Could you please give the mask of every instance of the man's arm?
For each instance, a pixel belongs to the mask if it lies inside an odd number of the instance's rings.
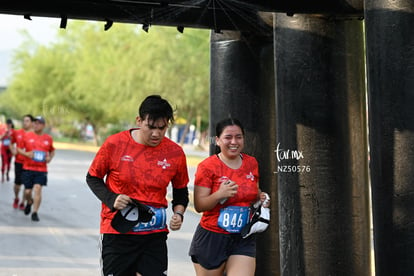
[[[188,196],[188,189],[186,186],[185,188],[177,189],[178,188],[173,188],[173,201],[172,199],[173,211],[174,213],[171,219],[170,224],[170,229],[174,231],[178,230],[181,228],[184,218],[184,214],[189,201]]]
[[[17,153],[17,147],[15,143],[14,143],[10,145],[10,150],[13,156],[15,156]]]
[[[177,207],[177,212],[178,211],[185,211],[189,201],[189,198],[188,187],[184,187],[186,188],[176,189],[178,188],[173,188],[173,199],[172,201],[173,209],[175,212]],[[182,206],[178,208],[179,207],[177,206]]]
[[[16,149],[17,153],[28,158],[32,159],[33,157],[33,153],[32,151],[26,152],[26,150],[22,148],[18,148],[18,146]]]
[[[118,196],[118,194],[111,192],[106,186],[103,180],[103,179],[97,177],[91,176],[88,171],[86,178],[86,181],[89,187],[96,196],[101,201],[113,211],[117,211],[114,207],[114,205],[115,201]]]
[[[46,158],[46,162],[49,163],[53,158],[55,154],[55,150],[51,151],[50,151]]]

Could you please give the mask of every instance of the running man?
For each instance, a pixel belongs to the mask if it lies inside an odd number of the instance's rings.
[[[187,185],[189,180],[184,152],[181,147],[169,139],[165,135],[169,125],[173,122],[173,109],[167,101],[159,96],[153,95],[146,98],[141,104],[136,121],[137,128],[133,128],[110,136],[104,143],[98,152],[88,172],[86,180],[90,188],[102,202],[100,231],[102,235],[101,247],[102,269],[102,275],[107,276],[111,275],[134,276],[138,275],[151,276],[158,276],[167,275],[167,241],[168,228],[166,222],[166,209],[168,205],[166,197],[168,184],[172,183],[173,194],[172,207],[174,213],[171,218],[169,225],[171,230],[179,230],[183,222],[184,213],[189,200]],[[124,209],[128,210],[133,202],[146,205],[154,212],[150,222],[133,222],[131,227],[116,227],[113,223],[113,217]],[[122,233],[116,229],[125,228]]]
[[[18,207],[21,211],[25,209],[24,200],[24,190],[23,188],[22,200],[19,199],[19,195],[21,188],[22,181],[21,177],[23,170],[23,165],[25,157],[17,152],[17,148],[20,147],[24,136],[26,132],[33,131],[33,123],[34,119],[32,115],[28,114],[23,116],[22,124],[22,128],[14,131],[12,138],[12,151],[15,156],[15,164],[14,162],[15,176],[14,191],[15,197],[13,202],[13,206],[16,210]]]
[[[45,119],[41,116],[36,116],[34,122],[34,132],[27,132],[24,136],[22,144],[22,148],[17,148],[18,153],[26,157],[23,166],[22,180],[25,187],[25,192],[26,206],[24,212],[26,215],[30,215],[32,204],[33,206],[33,212],[31,216],[32,221],[39,221],[38,211],[42,200],[42,187],[47,185],[47,165],[53,158],[55,154],[55,150],[53,146],[53,141],[52,137],[44,132],[45,124]]]

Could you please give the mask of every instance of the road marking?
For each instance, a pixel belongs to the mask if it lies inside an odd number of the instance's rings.
[[[94,235],[99,236],[99,228],[74,228],[52,227],[32,227],[10,226],[0,226],[0,234],[26,235],[48,235],[52,234],[61,236],[62,235],[75,236]]]
[[[1,268],[0,276],[31,276],[35,275],[50,276],[74,275],[79,276],[93,276],[100,275],[100,269],[98,268],[54,268],[24,267],[26,268],[18,267],[9,267],[5,268]]]
[[[82,258],[64,257],[42,256],[10,256],[0,255],[0,261],[25,261],[32,262],[34,261],[52,263],[50,262],[59,263],[79,264],[88,265],[99,265],[99,259],[97,258]]]

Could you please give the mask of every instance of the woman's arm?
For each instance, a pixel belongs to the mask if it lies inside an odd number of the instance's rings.
[[[194,205],[197,212],[201,212],[208,211],[212,209],[223,199],[235,196],[237,193],[238,185],[233,182],[229,184],[222,183],[217,191],[211,194],[211,189],[205,187],[194,185]]]

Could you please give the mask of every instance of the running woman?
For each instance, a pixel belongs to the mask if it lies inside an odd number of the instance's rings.
[[[264,202],[269,195],[259,190],[259,175],[258,164],[255,158],[242,152],[244,145],[244,128],[237,119],[227,118],[216,124],[216,136],[217,154],[210,156],[199,164],[196,172],[194,186],[194,206],[198,212],[204,212],[193,237],[189,254],[193,262],[195,270],[197,276],[221,276],[225,274],[229,276],[251,276],[255,275],[256,235],[251,235],[246,238],[242,237],[241,232],[244,226],[248,224],[250,213],[250,206],[258,201]]]
[[[2,132],[4,133],[0,133],[1,149],[1,161],[2,159],[1,174],[2,172],[1,181],[4,182],[5,180],[5,175],[7,183],[10,180],[9,173],[10,170],[12,157],[13,157],[11,147],[11,143],[14,130],[14,125],[11,119],[7,119],[6,122],[7,128]]]

